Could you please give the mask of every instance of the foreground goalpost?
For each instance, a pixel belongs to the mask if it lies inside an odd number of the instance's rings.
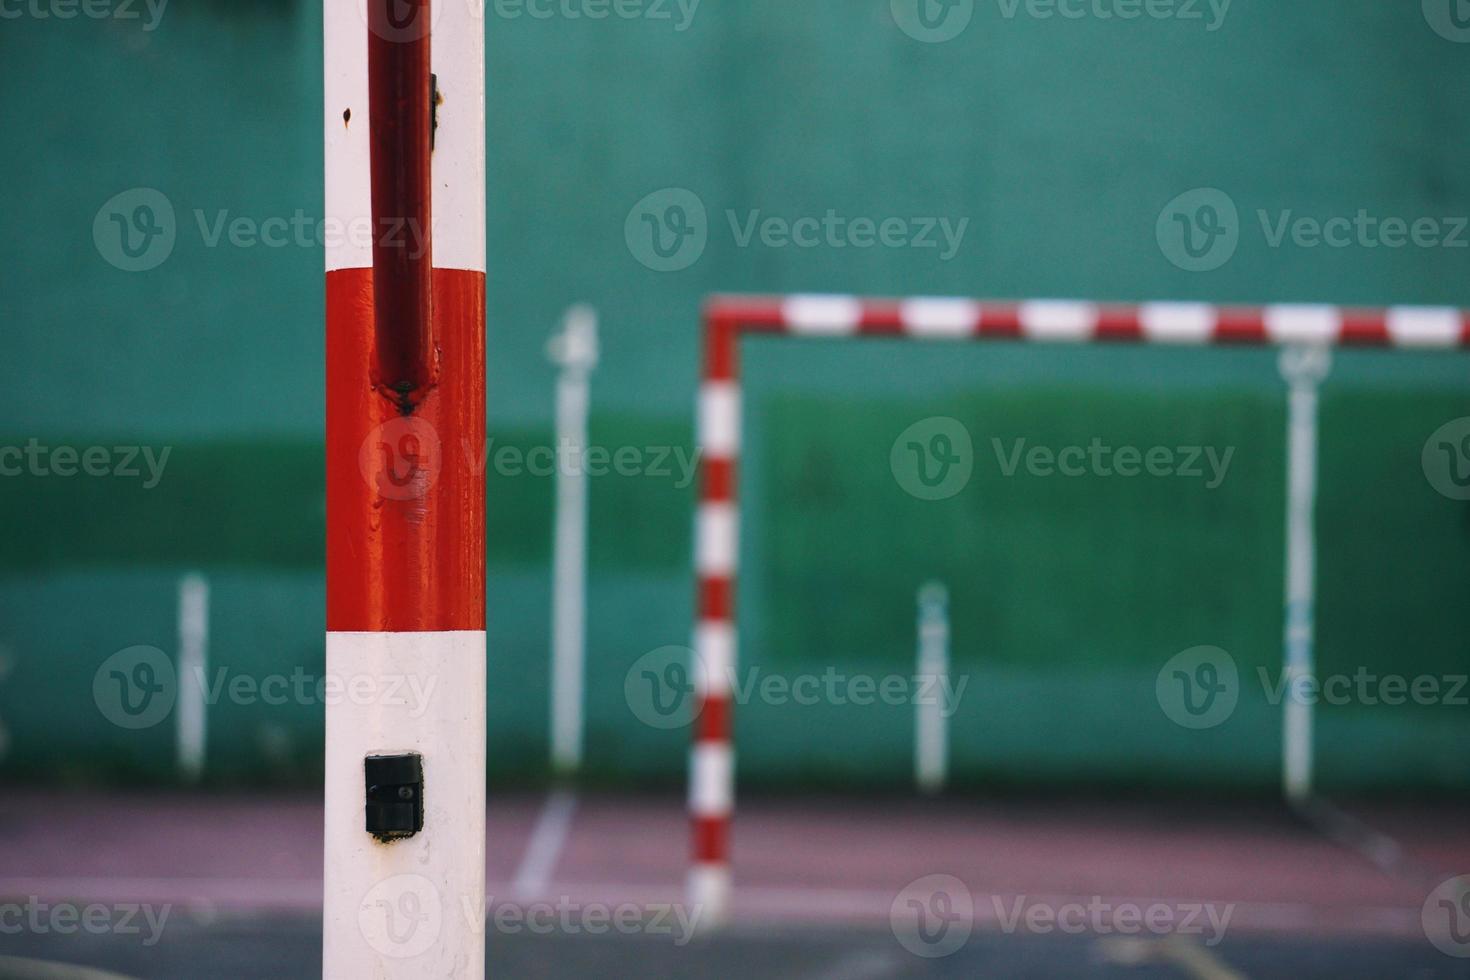
[[[484,473],[462,459],[462,447],[485,444],[485,225],[484,22],[474,4],[421,0],[325,0],[327,606],[323,975],[331,979],[484,976],[485,704]]]
[[[697,447],[701,470],[695,532],[696,620],[694,631],[696,712],[688,787],[694,849],[687,900],[703,909],[706,922],[727,917],[731,890],[730,824],[734,806],[735,770],[730,686],[737,660],[735,601],[739,532],[737,467],[742,441],[739,340],[744,335],[841,338],[855,337],[948,341],[1003,339],[1037,342],[1132,342],[1187,345],[1277,345],[1284,348],[1281,370],[1290,387],[1284,659],[1288,679],[1313,675],[1317,388],[1327,371],[1329,348],[1342,346],[1456,349],[1470,346],[1470,314],[1450,308],[1399,307],[1385,310],[1354,310],[1314,305],[1284,305],[1250,308],[1181,303],[1114,305],[1064,301],[993,303],[956,299],[870,300],[844,296],[794,296],[782,298],[716,297],[706,305],[703,370],[698,409]],[[1307,802],[1312,790],[1312,705],[1287,695],[1283,709],[1283,790],[1294,806]]]

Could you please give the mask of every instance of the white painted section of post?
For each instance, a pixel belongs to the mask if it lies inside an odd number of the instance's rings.
[[[1308,699],[1297,696],[1298,681],[1314,676],[1316,535],[1315,518],[1318,476],[1318,434],[1319,386],[1330,371],[1331,354],[1323,345],[1285,348],[1280,357],[1280,372],[1288,384],[1288,491],[1286,513],[1286,550],[1284,652],[1285,696],[1283,700],[1283,789],[1287,802],[1296,805],[1306,802],[1312,794],[1314,758],[1313,706]]]
[[[578,305],[567,311],[562,330],[549,344],[549,356],[562,370],[557,384],[556,405],[557,474],[554,530],[552,637],[552,767],[560,774],[571,775],[579,771],[583,760],[585,677],[585,612],[588,488],[585,458],[587,448],[591,374],[599,358],[596,312],[589,306]]]
[[[327,633],[326,651],[326,754],[324,976],[332,980],[414,980],[427,977],[484,977],[485,927],[485,734],[486,634],[479,631]],[[423,755],[423,829],[411,837],[382,844],[365,831],[365,760],[369,755],[413,752]]]
[[[207,705],[205,696],[208,653],[209,589],[207,581],[199,574],[189,574],[180,580],[178,590],[178,695],[176,709],[177,764],[180,776],[186,782],[195,783],[202,777],[207,749]]]
[[[937,794],[945,788],[948,775],[948,732],[941,692],[947,689],[950,664],[950,632],[947,589],[941,583],[928,583],[920,589],[918,596],[918,626],[917,677],[921,680],[916,699],[915,771],[918,788],[926,794]]]

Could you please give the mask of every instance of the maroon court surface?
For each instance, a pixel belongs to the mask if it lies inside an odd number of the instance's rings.
[[[529,950],[527,936],[491,936],[492,960],[527,947],[525,975],[543,976],[545,950],[561,950],[565,963],[634,951],[652,976],[818,975],[849,957],[871,976],[972,976],[983,954],[985,975],[1030,976],[1087,963],[1086,974],[1129,976],[1470,976],[1470,963],[1436,951],[1425,936],[1420,912],[1438,880],[1470,870],[1470,809],[1463,805],[1350,807],[1353,816],[1393,839],[1398,849],[1391,864],[1327,836],[1278,807],[1206,803],[1132,803],[1082,800],[942,801],[745,798],[735,834],[736,920],[725,934],[683,954],[645,934],[616,943],[583,935],[554,937]],[[289,950],[294,959],[269,968],[282,975],[313,976],[320,911],[322,833],[320,804],[314,797],[177,795],[104,796],[8,790],[0,801],[0,902],[169,904],[177,926],[154,950],[121,950],[85,937],[0,935],[0,955],[43,955],[154,976],[188,975],[187,963],[223,956],[243,976]],[[558,833],[543,796],[491,794],[487,873],[492,905],[653,906],[681,901],[688,846],[683,801],[676,796],[584,796],[563,807],[565,833]],[[1016,925],[1009,912],[1034,906],[1087,905],[1230,909],[1229,929],[1206,953],[1225,974],[1144,953],[1132,964],[1109,925],[1073,933]],[[974,940],[953,957],[928,961],[906,952],[892,929],[889,910],[914,881],[935,874],[954,876],[973,895]],[[705,971],[700,957],[724,949],[728,955]]]

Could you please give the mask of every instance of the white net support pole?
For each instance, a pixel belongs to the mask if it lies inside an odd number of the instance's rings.
[[[915,699],[915,776],[918,789],[928,795],[941,793],[947,784],[949,763],[948,725],[942,692],[948,689],[950,665],[950,627],[948,611],[948,591],[944,585],[932,581],[921,588],[918,597],[918,646],[917,661],[918,695]]]
[[[207,749],[207,705],[205,696],[208,647],[209,585],[202,575],[190,574],[180,580],[178,590],[178,666],[179,692],[176,716],[177,763],[180,778],[189,783],[199,782],[203,774]]]
[[[554,531],[552,631],[551,752],[553,769],[560,775],[575,775],[583,765],[584,729],[588,485],[585,459],[587,447],[591,376],[599,357],[596,311],[580,304],[567,311],[562,330],[549,344],[549,356],[561,369],[556,391],[557,474]]]
[[[1288,386],[1286,549],[1284,604],[1283,793],[1292,806],[1307,802],[1313,791],[1314,749],[1313,700],[1303,688],[1315,675],[1316,510],[1318,475],[1319,387],[1330,371],[1332,353],[1322,346],[1287,347],[1280,355],[1280,371]]]

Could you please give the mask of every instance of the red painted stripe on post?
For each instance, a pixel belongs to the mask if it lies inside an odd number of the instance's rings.
[[[1268,341],[1263,310],[1252,308],[1220,308],[1214,334],[1214,341],[1223,344],[1263,344]]]
[[[1144,339],[1139,307],[1106,306],[1099,309],[1095,335],[1097,341],[1111,341],[1136,342]]]
[[[710,503],[722,503],[734,501],[737,484],[736,464],[733,459],[705,457],[702,462],[702,482],[701,497],[703,501]]]
[[[729,700],[727,696],[707,695],[702,699],[696,726],[695,742],[729,742],[731,738],[731,713]]]
[[[701,620],[731,621],[733,617],[734,584],[730,579],[722,577],[703,577],[699,583],[699,614]]]
[[[1387,316],[1384,311],[1352,310],[1343,313],[1340,341],[1343,345],[1364,346],[1387,346],[1392,343],[1387,324]]]
[[[703,376],[707,381],[732,381],[738,376],[738,344],[739,322],[731,320],[712,319],[706,328]]]
[[[693,838],[693,858],[696,863],[707,864],[726,864],[730,858],[730,820],[726,817],[695,816],[692,820]]]
[[[864,304],[857,332],[870,336],[885,337],[903,335],[906,331],[902,316],[902,309],[900,304],[887,301],[877,301]]]
[[[397,404],[374,387],[374,271],[365,268],[329,271],[326,281],[327,437],[327,628],[331,631],[443,631],[484,629],[484,491],[485,413],[484,364],[485,274],[480,272],[433,269],[433,327],[442,353],[444,370],[412,415],[402,415]]]
[[[1023,335],[1020,317],[1020,309],[1018,304],[986,304],[981,306],[981,317],[977,335],[983,337],[1018,339]]]

